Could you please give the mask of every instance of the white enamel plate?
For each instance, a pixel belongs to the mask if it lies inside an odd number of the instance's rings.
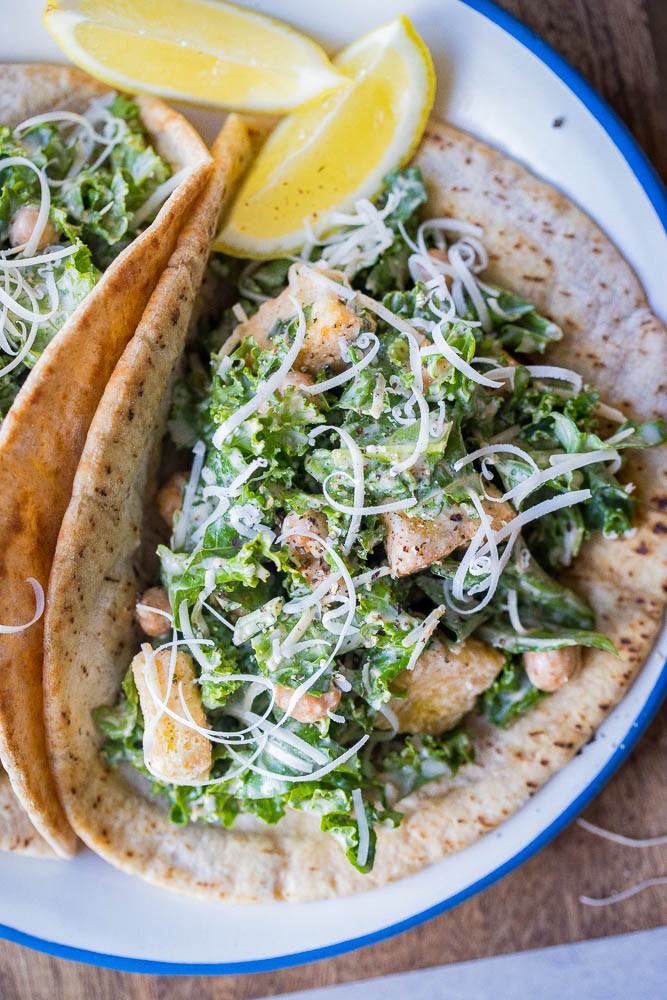
[[[308,904],[237,905],[205,903],[175,896],[123,875],[84,849],[71,863],[40,861],[0,855],[0,935],[59,956],[129,971],[168,973],[253,972],[323,958],[385,938],[456,905],[515,868],[561,831],[600,789],[629,752],[658,707],[667,687],[667,639],[664,635],[627,696],[598,731],[595,739],[507,823],[467,850],[401,882],[353,898]],[[665,280],[667,197],[652,169],[623,125],[578,74],[539,38],[487,0],[337,0],[337,4],[303,4],[302,0],[269,0],[252,4],[307,31],[333,50],[401,12],[409,15],[434,55],[438,77],[436,113],[510,153],[570,195],[601,224],[636,269],[657,313],[667,317],[667,284]],[[42,0],[3,0],[0,11],[0,59],[61,60],[61,54],[40,24]],[[189,114],[209,139],[216,133],[220,117],[197,112]]]

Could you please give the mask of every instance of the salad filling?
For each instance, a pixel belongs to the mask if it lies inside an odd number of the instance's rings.
[[[449,778],[474,759],[475,746],[464,720],[473,709],[503,728],[571,679],[580,668],[582,646],[614,651],[587,602],[557,578],[576,560],[585,538],[597,531],[612,539],[632,532],[638,501],[621,477],[623,449],[650,447],[667,439],[664,421],[636,424],[609,406],[574,371],[534,362],[562,332],[528,302],[482,279],[487,263],[480,227],[455,219],[419,219],[426,193],[417,167],[390,173],[382,196],[334,219],[334,233],[312,239],[298,259],[246,263],[222,256],[213,258],[199,304],[198,337],[189,347],[187,373],[174,391],[167,450],[184,460],[158,492],[157,507],[172,536],[159,550],[159,577],[138,601],[137,618],[147,638],[133,659],[116,705],[97,707],[94,719],[106,738],[102,751],[112,765],[130,765],[152,780],[152,791],[169,802],[172,821],[231,824],[242,813],[276,824],[289,808],[313,812],[362,873],[373,868],[377,827],[401,823],[400,800],[434,779]]]
[[[129,96],[112,94],[91,101],[85,112],[55,111],[33,116],[14,127],[0,126],[0,420],[5,416],[25,379],[47,346],[112,261],[152,221],[164,200],[182,179],[151,146],[136,105]]]

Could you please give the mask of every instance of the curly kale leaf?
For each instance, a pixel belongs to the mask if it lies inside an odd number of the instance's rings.
[[[507,616],[498,613],[476,630],[479,637],[494,646],[510,653],[519,653],[536,650],[552,650],[572,646],[595,647],[617,655],[615,644],[604,634],[588,630],[568,628],[563,626],[553,627],[546,625],[539,625],[527,628],[524,633],[517,633]]]
[[[527,369],[520,365],[515,370],[512,384],[508,392],[504,395],[496,415],[495,433],[506,427],[520,424],[522,436],[527,440],[532,440],[534,435],[544,437],[544,431],[550,431],[549,417],[556,413],[562,414],[572,422],[578,432],[592,430],[596,424],[595,413],[599,395],[595,390],[587,387],[575,395],[571,395],[556,384],[546,389],[532,379]]]
[[[172,173],[171,165],[159,155],[150,144],[135,103],[122,96],[115,99],[109,107],[110,112],[126,121],[126,131],[114,145],[108,159],[93,170],[86,166],[61,188],[56,198],[56,204],[67,211],[68,219],[79,226],[84,241],[90,248],[97,266],[103,269],[136,237],[138,228],[133,221],[134,214]]]
[[[452,632],[456,641],[461,641],[491,618],[506,611],[508,590],[516,591],[521,622],[527,627],[566,633],[567,629],[587,633],[594,627],[595,617],[591,608],[582,597],[547,573],[539,564],[528,547],[518,539],[513,558],[509,560],[500,578],[493,600],[481,611],[472,615],[459,615],[448,605],[440,625]],[[437,605],[445,600],[445,586],[451,585],[459,566],[458,559],[451,557],[432,564],[429,570],[418,575],[417,584]],[[466,588],[485,579],[483,575],[475,577],[468,575],[465,582]],[[496,643],[504,648],[505,642]]]
[[[526,526],[525,536],[530,549],[539,552],[541,561],[550,569],[557,570],[570,566],[578,554],[585,536],[585,528],[583,515],[579,507],[574,506],[549,513]]]
[[[547,694],[537,689],[530,681],[519,658],[508,659],[508,661],[492,685],[479,696],[478,703],[480,712],[488,721],[503,728],[507,728],[520,717],[540,702]]]
[[[385,190],[376,203],[379,209],[383,209],[390,198],[394,208],[385,220],[385,224],[396,234],[390,247],[381,253],[375,263],[356,277],[355,284],[373,296],[379,297],[392,290],[406,288],[410,282],[408,260],[412,251],[400,232],[399,223],[403,224],[410,238],[414,239],[417,227],[416,213],[427,197],[420,170],[417,166],[403,169],[396,169],[385,177]]]
[[[288,282],[288,271],[293,262],[289,259],[278,259],[264,262],[253,268],[247,273],[239,276],[238,287],[240,295],[253,301],[261,301],[265,298],[271,299],[277,297],[286,286]]]
[[[94,708],[91,714],[96,725],[106,737],[103,747],[103,752],[111,765],[116,766],[123,761],[128,761],[145,774],[143,744],[143,719],[139,705],[139,699],[131,666],[124,677],[118,702],[110,706],[104,705]]]
[[[663,419],[657,419],[640,424],[632,420],[626,420],[618,429],[614,437],[618,439],[632,428],[633,434],[622,438],[614,445],[615,449],[656,447],[667,442],[667,421]]]
[[[438,778],[455,776],[461,766],[474,761],[475,757],[474,746],[470,735],[463,727],[459,727],[439,736],[424,735],[399,737],[382,746],[380,759],[377,765],[385,777],[397,787],[402,797],[409,795],[428,782]]]
[[[549,345],[562,339],[562,330],[557,324],[540,315],[535,309],[533,304],[513,293],[495,286],[485,284],[480,287],[493,324],[496,339],[505,349],[519,353],[543,353]]]
[[[320,826],[323,831],[332,834],[341,845],[349,862],[361,873],[367,873],[373,868],[377,839],[375,828],[379,824],[397,827],[402,819],[402,813],[381,807],[366,796],[362,796],[363,807],[369,834],[367,856],[360,864],[359,853],[360,840],[359,824],[352,796],[354,788],[364,788],[364,782],[352,776],[337,777],[332,783],[327,779],[335,777],[333,772],[321,785],[316,782],[299,784],[289,796],[289,804],[293,807],[312,812],[321,816]],[[370,790],[374,792],[374,785],[370,782]]]
[[[287,386],[282,396],[275,393],[262,413],[256,412],[233,431],[226,443],[226,447],[237,447],[245,454],[262,457],[271,460],[281,455],[287,458],[304,454],[308,447],[308,428],[324,421],[319,402],[312,400],[292,386]],[[210,416],[214,424],[220,424],[253,398],[266,381],[280,366],[296,333],[296,317],[286,321],[278,320],[270,336],[274,346],[264,351],[250,336],[243,341],[230,356],[228,367],[214,375],[210,403]]]

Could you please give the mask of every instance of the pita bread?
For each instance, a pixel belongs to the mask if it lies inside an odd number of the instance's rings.
[[[118,256],[50,344],[28,378],[0,428],[0,538],[0,615],[4,624],[30,622],[34,612],[34,595],[26,580],[33,576],[46,588],[59,527],[71,494],[71,487],[86,433],[109,376],[141,318],[142,312],[173,249],[184,216],[206,181],[212,159],[198,136],[185,119],[156,98],[137,98],[142,119],[158,152],[177,170],[189,170],[150,226]],[[61,808],[47,761],[42,713],[42,621],[23,632],[0,636],[0,755],[16,795],[37,829],[62,857],[73,854],[76,840]],[[29,115],[63,107],[83,111],[91,99],[110,90],[74,68],[41,64],[11,64],[0,66],[0,122],[14,125]]]
[[[24,854],[29,856],[56,859],[57,855],[49,845],[38,833],[21,806],[12,789],[9,778],[5,771],[0,766],[0,850]]]
[[[454,779],[432,782],[400,804],[406,818],[397,831],[379,831],[375,867],[369,876],[358,875],[331,837],[319,831],[318,819],[292,811],[273,828],[247,820],[232,830],[193,824],[177,828],[168,821],[167,807],[123,771],[110,769],[99,752],[102,738],[90,719],[93,706],[113,702],[138,641],[132,633],[133,601],[138,581],[133,565],[151,481],[155,445],[161,433],[169,373],[154,370],[160,319],[156,302],[156,325],[142,324],[110,382],[91,430],[60,537],[52,576],[46,630],[46,716],[52,763],[70,822],[87,844],[116,866],[163,886],[205,897],[232,900],[312,900],[370,889],[410,874],[475,841],[514,812],[587,741],[609,710],[621,699],[649,652],[662,620],[666,585],[667,525],[657,510],[665,453],[629,465],[628,476],[641,478],[646,503],[634,538],[614,542],[590,541],[578,561],[571,581],[594,604],[600,628],[610,634],[620,650],[619,659],[592,649],[584,651],[585,666],[580,676],[503,732],[473,714],[466,722],[476,733],[477,760]],[[640,417],[652,416],[660,401],[645,388],[656,383],[656,365],[665,352],[665,328],[651,314],[632,270],[595,224],[566,199],[512,160],[451,127],[432,124],[417,155],[430,191],[429,213],[471,219],[485,225],[485,243],[492,256],[492,278],[529,296],[565,328],[566,337],[550,357],[563,358],[600,386],[607,400]],[[616,362],[632,342],[634,371]],[[150,392],[139,400],[138,389],[150,381]]]

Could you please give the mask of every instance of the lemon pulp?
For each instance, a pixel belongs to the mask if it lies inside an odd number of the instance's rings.
[[[237,256],[266,257],[298,249],[306,240],[305,218],[319,234],[326,230],[332,212],[350,208],[359,197],[371,197],[380,188],[384,174],[410,156],[420,138],[433,100],[434,80],[429,54],[407,19],[402,17],[358,40],[334,60],[335,67],[349,75],[348,85],[284,119],[272,133],[246,177],[215,246]]]
[[[332,67],[323,50],[311,40],[278,21],[228,3],[205,0],[83,0],[52,0],[45,9],[44,23],[71,58],[90,73],[128,90],[143,90],[196,103],[250,110],[287,111],[341,85],[344,80]]]

